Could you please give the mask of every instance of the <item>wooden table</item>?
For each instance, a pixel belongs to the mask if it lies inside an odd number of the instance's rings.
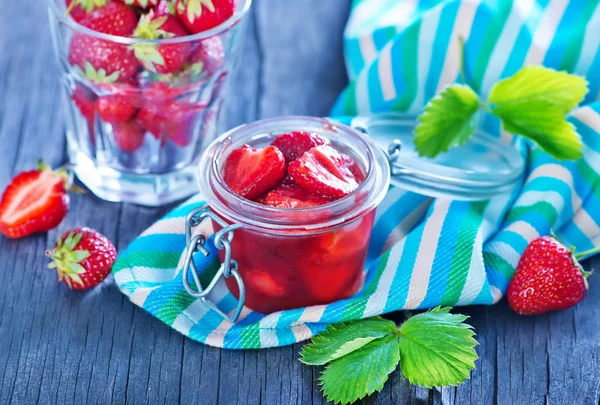
[[[106,203],[89,194],[74,196],[68,217],[57,230],[15,242],[0,236],[0,404],[12,403],[101,404],[117,403],[212,404],[323,404],[317,381],[317,370],[300,365],[297,354],[302,345],[258,351],[226,351],[208,347],[185,338],[128,301],[109,278],[103,285],[87,293],[70,292],[46,266],[45,249],[52,247],[58,232],[76,226],[90,226],[106,234],[122,250],[142,231],[171,208],[152,209],[126,204]],[[382,391],[364,403],[399,404],[598,404],[600,392],[600,277],[594,276],[587,299],[572,310],[536,317],[517,317],[503,302],[496,306],[463,309],[471,316],[480,342],[477,368],[470,380],[456,388],[429,390],[410,386],[397,370]],[[255,0],[241,63],[230,92],[226,109],[226,127],[265,117],[287,114],[325,115],[346,82],[342,51],[342,34],[349,11],[349,0]],[[38,157],[55,166],[65,162],[65,142],[61,99],[43,2],[34,0],[8,1],[0,1],[0,189],[18,172],[33,167]]]

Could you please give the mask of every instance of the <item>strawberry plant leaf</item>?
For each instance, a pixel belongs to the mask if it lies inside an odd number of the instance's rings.
[[[583,77],[558,71],[541,66],[531,65],[523,68],[514,75],[495,84],[490,91],[489,104],[504,108],[515,104],[521,107],[534,106],[540,103],[553,106],[564,115],[576,107],[583,99],[588,91],[588,82]]]
[[[503,128],[508,132],[520,135],[533,141],[543,150],[558,160],[573,160],[581,158],[583,145],[579,135],[572,124],[566,120],[565,114],[556,106],[546,102],[525,102],[521,103],[512,103],[505,105],[496,105],[491,112],[502,119]]]
[[[400,360],[399,344],[397,335],[388,335],[370,342],[359,349],[351,352],[329,363],[321,374],[320,381],[323,392],[328,400],[336,403],[347,404],[355,401],[382,389],[390,373],[395,370]]]
[[[433,157],[453,147],[459,146],[465,143],[475,131],[477,123],[477,113],[480,107],[479,97],[468,85],[456,84],[446,88],[438,95],[431,99],[418,119],[418,124],[415,130],[414,144],[420,155],[426,157]]]
[[[464,322],[468,317],[463,315],[451,314],[448,308],[438,308],[416,315],[408,319],[400,328],[399,346],[401,355],[400,362],[402,371],[410,383],[428,387],[454,385],[464,381],[475,367],[475,362],[477,355],[474,348],[477,344],[472,327]]]
[[[397,328],[394,322],[379,317],[352,322],[330,325],[327,330],[314,337],[311,342],[303,347],[300,361],[309,365],[322,365],[346,355],[365,346],[374,340],[397,333]]]

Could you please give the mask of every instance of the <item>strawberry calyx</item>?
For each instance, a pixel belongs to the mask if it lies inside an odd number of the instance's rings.
[[[152,9],[150,12],[142,16],[134,32],[133,37],[145,40],[155,40],[175,37],[176,35],[160,28],[167,22],[169,16],[161,16],[154,19],[154,12]],[[139,43],[132,46],[135,56],[144,66],[148,71],[156,72],[155,64],[164,66],[166,62],[163,56],[158,49],[158,45],[150,43]]]
[[[193,23],[197,19],[201,18],[204,6],[211,12],[214,13],[216,10],[212,0],[184,0],[178,3],[178,10],[181,14],[186,13],[186,17],[189,21]]]
[[[110,84],[114,83],[118,81],[120,75],[120,71],[116,71],[109,75],[108,76],[105,69],[101,68],[97,70],[88,62],[86,60],[84,67],[86,69],[82,70],[78,67],[75,68],[79,71],[80,76],[87,80],[100,84]]]
[[[46,251],[46,256],[50,257],[53,261],[47,266],[57,270],[59,281],[63,281],[71,288],[73,288],[73,282],[84,285],[80,275],[87,271],[80,263],[90,256],[90,252],[83,250],[75,250],[77,244],[81,241],[83,234],[77,234],[70,232],[64,240],[60,234],[58,237],[56,248]]]

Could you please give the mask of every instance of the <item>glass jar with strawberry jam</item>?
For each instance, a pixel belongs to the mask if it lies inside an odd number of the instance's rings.
[[[225,260],[228,249],[235,262],[236,275],[226,278],[227,285],[236,298],[240,297],[240,281],[245,291],[245,306],[262,313],[327,303],[350,297],[362,287],[363,270],[377,206],[384,197],[390,183],[390,170],[387,156],[366,136],[352,128],[319,118],[288,117],[264,120],[236,128],[217,139],[204,153],[199,166],[199,183],[201,192],[213,215],[215,232],[236,225],[230,248],[221,250],[221,259]]]

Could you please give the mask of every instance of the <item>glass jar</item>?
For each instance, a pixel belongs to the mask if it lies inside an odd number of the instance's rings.
[[[220,137],[208,147],[199,164],[199,185],[201,193],[213,213],[221,220],[221,224],[214,222],[216,233],[225,226],[238,225],[231,242],[231,254],[235,261],[245,289],[245,306],[262,313],[327,303],[350,297],[362,287],[363,271],[376,209],[386,193],[390,183],[390,169],[386,155],[366,136],[352,128],[323,119],[306,117],[285,117],[265,120],[236,128]],[[233,192],[223,181],[222,173],[228,154],[245,144],[255,147],[263,147],[270,144],[277,135],[293,131],[304,131],[317,133],[330,140],[336,149],[352,157],[366,175],[364,180],[352,194],[328,204],[304,209],[283,209],[266,206],[244,199]],[[235,277],[228,277],[225,281],[233,295],[239,298],[239,288]],[[225,259],[225,252],[221,251],[221,260]]]
[[[327,303],[351,297],[362,287],[363,270],[377,207],[384,197],[390,184],[427,196],[469,201],[486,200],[502,194],[507,195],[519,184],[524,166],[520,153],[510,145],[482,131],[478,131],[463,145],[431,159],[421,158],[413,145],[415,117],[393,113],[354,118],[348,126],[325,119],[306,117],[285,117],[268,119],[241,126],[222,135],[207,148],[200,160],[198,172],[199,187],[206,204],[192,211],[186,219],[186,234],[187,246],[183,268],[183,284],[188,293],[202,300],[230,321],[236,321],[244,305],[253,310],[264,313]],[[229,153],[245,144],[255,147],[267,146],[279,135],[294,131],[315,132],[329,139],[338,150],[352,157],[367,176],[354,192],[332,203],[305,209],[284,209],[265,206],[240,197],[224,183],[222,172]],[[202,285],[193,260],[196,251],[208,256],[206,237],[200,234],[192,236],[192,230],[207,218],[212,219],[215,233],[212,242],[219,252],[222,265],[208,285]],[[222,277],[239,303],[232,316],[224,313],[206,297]],[[191,268],[195,286],[187,279]]]
[[[153,40],[148,40],[103,34],[85,27],[66,14],[66,0],[48,0],[50,23],[60,80],[64,91],[67,144],[69,159],[76,175],[93,193],[106,200],[131,202],[143,205],[158,206],[187,197],[197,191],[195,171],[200,154],[217,136],[217,125],[224,94],[224,87],[238,60],[245,30],[245,18],[252,0],[237,0],[234,15],[218,26],[198,34]],[[158,48],[181,56],[181,67],[170,74],[156,62],[150,63],[137,55]]]

